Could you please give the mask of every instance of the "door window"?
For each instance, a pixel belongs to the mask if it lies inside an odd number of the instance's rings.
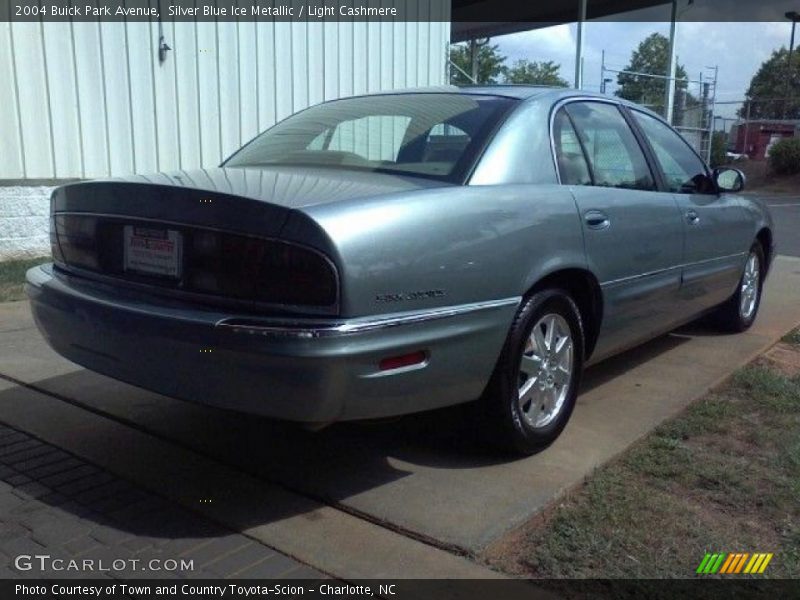
[[[633,109],[632,113],[652,147],[665,178],[665,182],[669,191],[676,193],[715,193],[704,164],[700,158],[692,151],[687,142],[668,126],[652,116]]]
[[[591,177],[585,157],[576,133],[563,107],[557,113],[555,117],[553,134],[557,161],[561,183],[568,185],[592,185]]]
[[[566,109],[572,119],[586,153],[594,179],[594,185],[600,186],[646,190],[655,190],[655,183],[642,150],[628,124],[618,108],[614,105],[600,102],[576,102],[568,104]]]

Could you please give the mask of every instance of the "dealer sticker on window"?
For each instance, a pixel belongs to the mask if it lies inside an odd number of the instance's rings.
[[[126,225],[124,229],[124,271],[131,271],[143,274],[176,278],[180,277],[180,272],[182,249],[182,241],[180,232],[173,230]]]

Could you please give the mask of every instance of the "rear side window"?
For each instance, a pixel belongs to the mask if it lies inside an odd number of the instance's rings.
[[[568,185],[592,185],[591,177],[587,162],[576,133],[563,107],[557,113],[554,120],[553,131],[556,155],[561,183]]]
[[[582,143],[594,177],[594,185],[598,186],[646,190],[655,190],[655,182],[642,150],[624,117],[615,105],[597,102],[576,102],[568,104],[566,109],[573,121],[578,135]]]
[[[689,147],[687,143],[678,134],[665,124],[655,118],[633,109],[632,113],[651,145],[663,174],[669,191],[677,193],[715,193],[704,164]]]

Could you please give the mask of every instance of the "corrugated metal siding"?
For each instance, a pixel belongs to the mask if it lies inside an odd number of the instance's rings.
[[[263,129],[294,112],[325,99],[387,89],[445,84],[449,29],[449,0],[408,0],[429,21],[381,23],[164,22],[162,31],[171,48],[166,62],[159,65],[157,51],[159,34],[158,23],[0,23],[0,179],[92,177],[215,165]]]

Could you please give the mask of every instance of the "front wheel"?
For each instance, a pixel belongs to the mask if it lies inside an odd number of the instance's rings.
[[[734,332],[742,332],[748,329],[754,322],[760,305],[764,275],[764,253],[760,243],[755,243],[751,248],[748,255],[743,273],[734,295],[716,311],[714,316],[717,323],[723,330]]]
[[[554,289],[535,293],[524,301],[517,314],[494,372],[481,400],[486,418],[479,424],[491,444],[518,454],[531,454],[546,447],[558,437],[569,419],[575,404],[583,365],[584,334],[580,312],[571,297],[565,291]]]

